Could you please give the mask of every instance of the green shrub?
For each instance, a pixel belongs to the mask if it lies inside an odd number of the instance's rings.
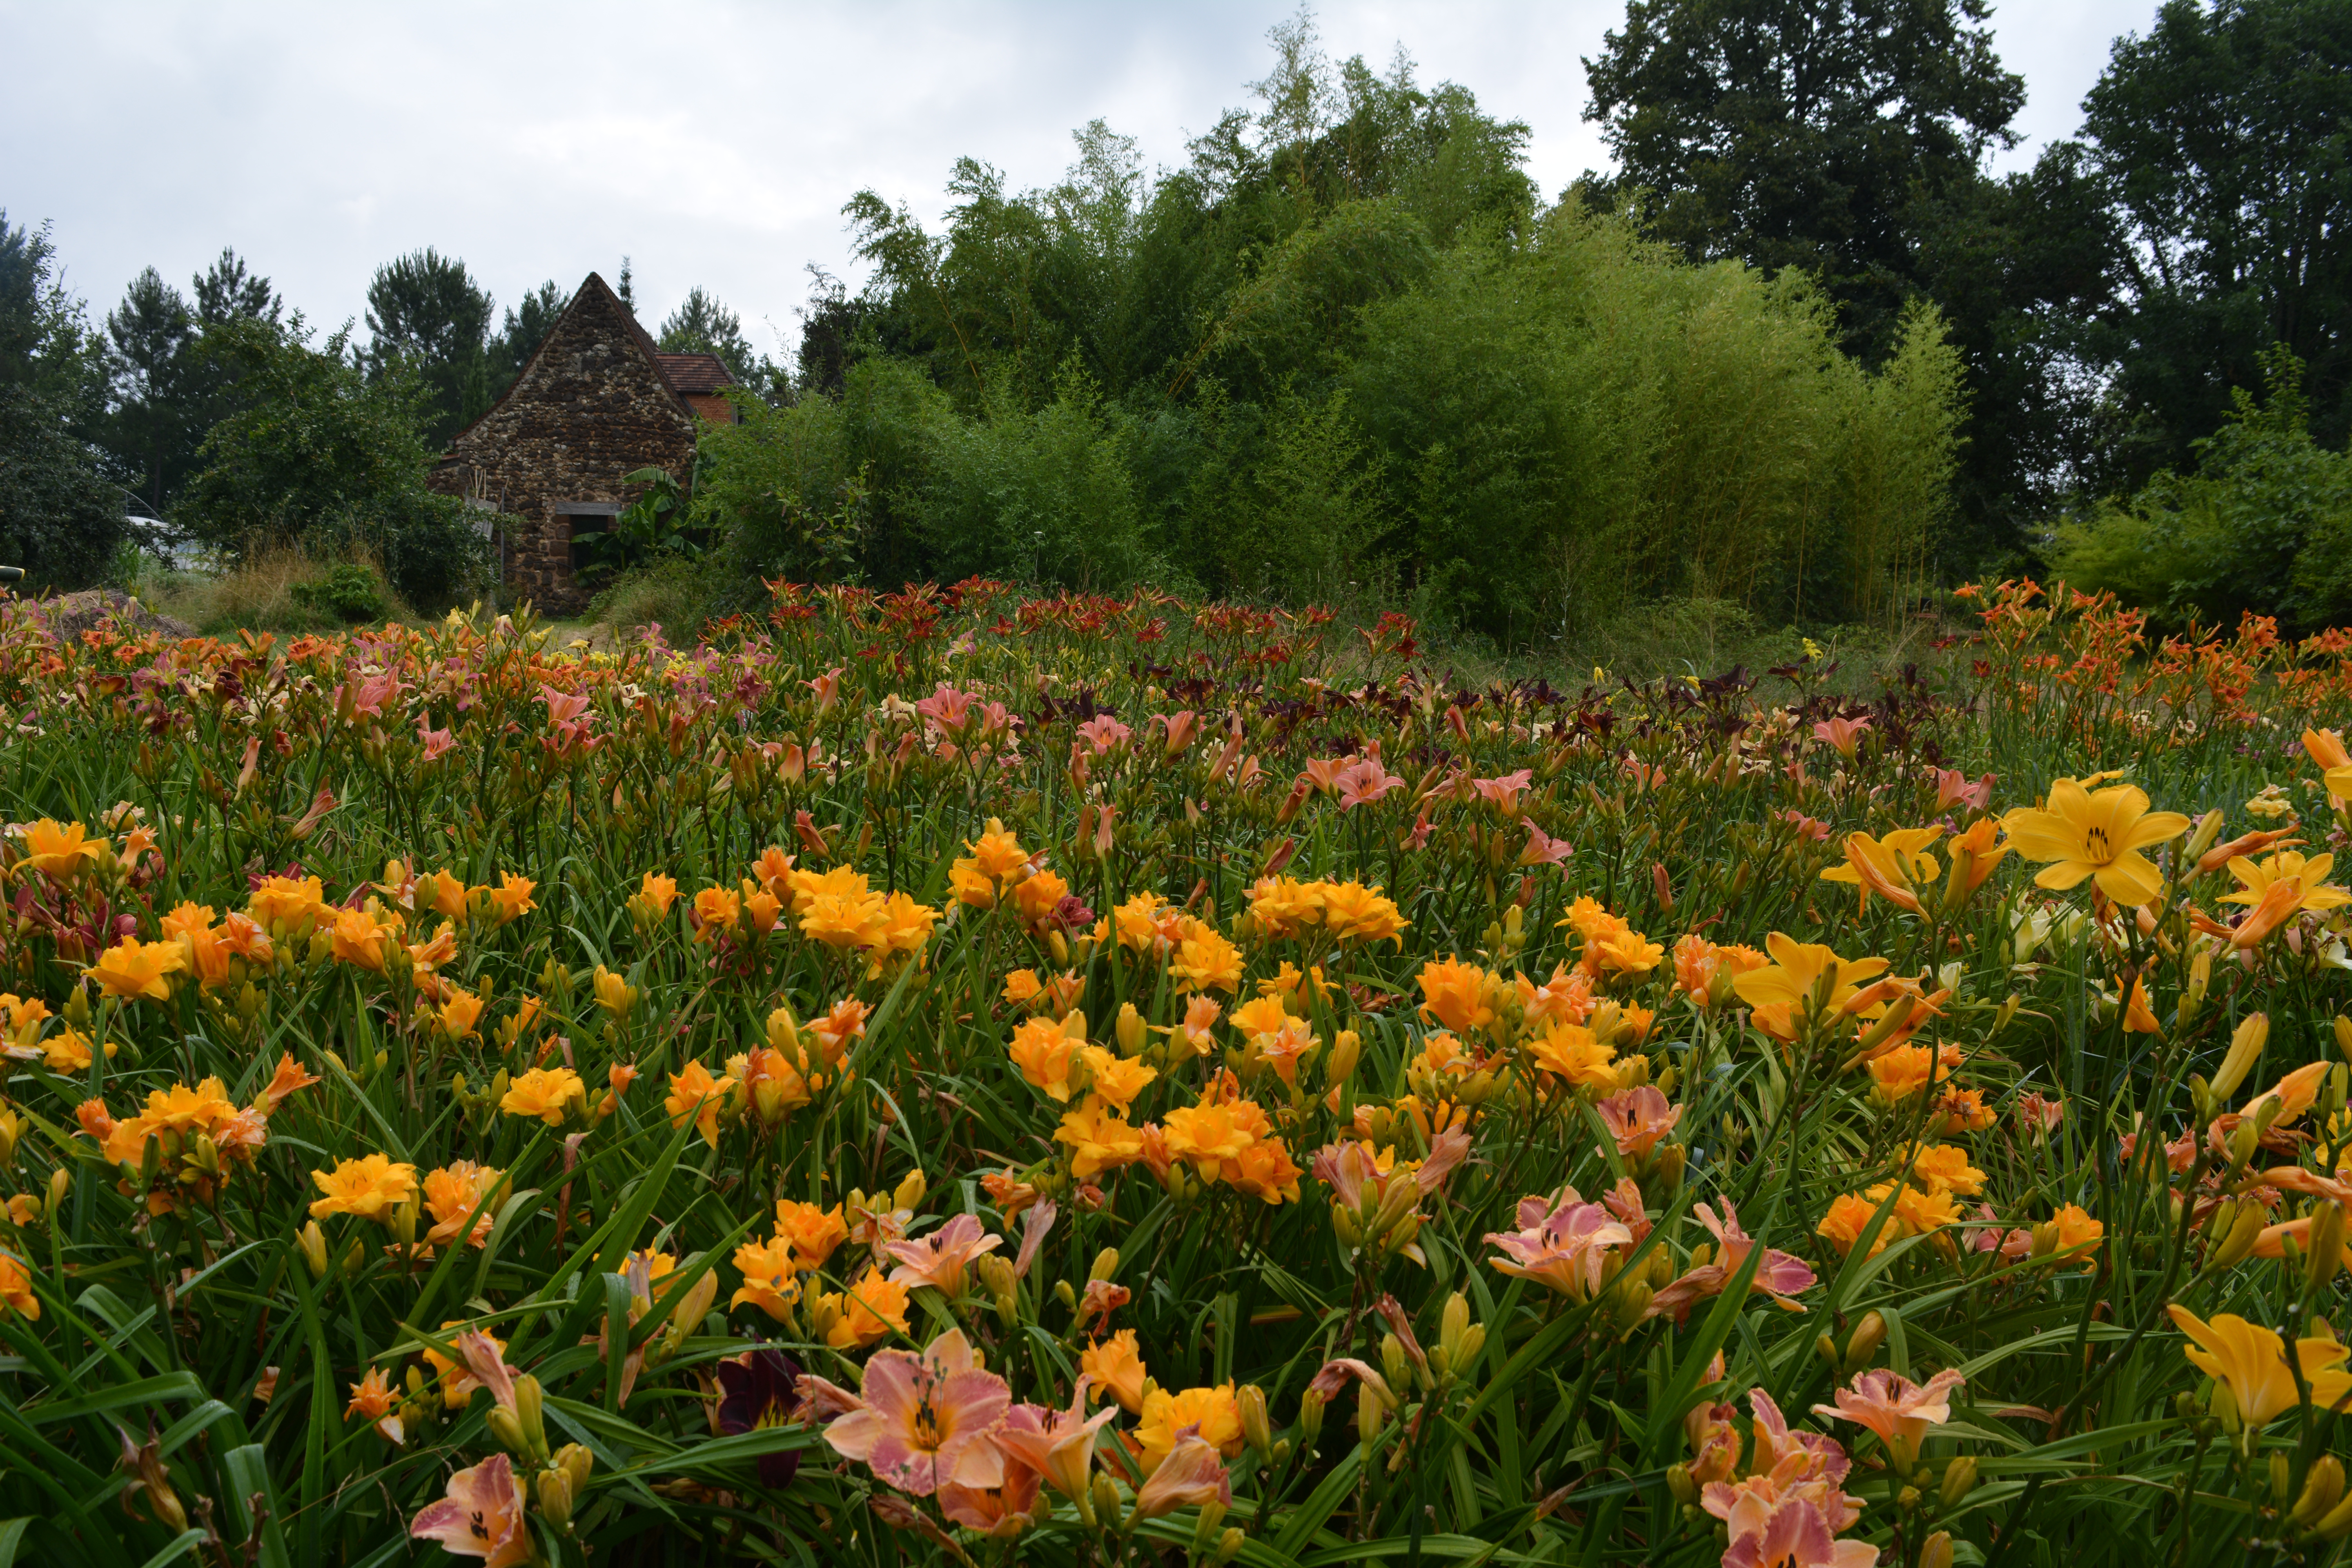
[[[485,579],[489,561],[487,538],[464,502],[428,491],[424,479],[432,458],[419,437],[415,391],[395,375],[373,384],[343,355],[339,337],[320,350],[268,322],[226,322],[205,334],[206,353],[226,357],[235,367],[240,407],[215,425],[201,448],[205,466],[188,484],[172,519],[197,538],[240,559],[288,544],[326,556],[362,550],[381,560],[385,578],[403,598],[424,608],[440,608],[458,601]]]
[[[2322,449],[2310,437],[2299,362],[2282,344],[2264,357],[2266,392],[2259,401],[2240,388],[2227,421],[2214,436],[2196,443],[2200,461],[2194,473],[2160,472],[2137,496],[2105,502],[2088,518],[2060,529],[2049,554],[2052,571],[2080,590],[2112,590],[2165,627],[2232,623],[2245,611],[2277,616],[2297,630],[2314,629],[2352,612],[2352,453]]]
[[[303,608],[346,624],[378,621],[389,615],[391,607],[382,581],[371,567],[354,561],[335,564],[322,579],[291,584],[289,596]]]

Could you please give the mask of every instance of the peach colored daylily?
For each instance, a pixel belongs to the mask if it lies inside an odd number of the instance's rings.
[[[1118,1406],[1109,1404],[1091,1417],[1084,1415],[1090,1380],[1083,1374],[1076,1380],[1071,1406],[1064,1411],[1027,1403],[1012,1405],[991,1437],[1013,1464],[1035,1471],[1062,1496],[1075,1499],[1084,1495],[1089,1485],[1097,1432],[1118,1414]]]
[[[987,1234],[975,1216],[958,1214],[931,1234],[918,1239],[890,1242],[884,1250],[900,1266],[888,1276],[890,1283],[910,1287],[929,1284],[951,1299],[962,1295],[970,1264],[977,1258],[1002,1246],[1003,1238]]]
[[[854,1407],[823,1430],[827,1443],[845,1458],[867,1464],[878,1480],[911,1496],[927,1498],[947,1484],[984,1489],[1003,1485],[1005,1468],[1001,1451],[988,1438],[1012,1402],[1004,1380],[988,1372],[960,1330],[949,1330],[919,1353],[890,1350],[877,1352],[865,1367],[862,1392]]]
[[[1954,1369],[1939,1373],[1920,1385],[1890,1371],[1874,1368],[1856,1375],[1852,1388],[1834,1391],[1835,1405],[1815,1405],[1813,1413],[1830,1417],[1854,1421],[1874,1433],[1886,1447],[1897,1474],[1906,1472],[1916,1461],[1928,1426],[1949,1420],[1949,1392],[1965,1382],[1963,1374]]]
[[[1218,1448],[1200,1436],[1194,1430],[1180,1435],[1165,1458],[1138,1491],[1135,1500],[1135,1520],[1157,1519],[1180,1508],[1214,1503],[1230,1506],[1231,1480]]]

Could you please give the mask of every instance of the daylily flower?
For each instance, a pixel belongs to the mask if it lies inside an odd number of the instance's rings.
[[[1085,1413],[1089,1381],[1082,1374],[1076,1381],[1070,1407],[1065,1412],[1033,1404],[1013,1404],[991,1436],[1009,1461],[1037,1472],[1053,1489],[1066,1498],[1077,1499],[1089,1488],[1096,1433],[1118,1414],[1116,1406],[1108,1406],[1088,1417]]]
[[[370,1366],[360,1383],[350,1384],[352,1398],[346,1409],[346,1416],[359,1416],[371,1422],[381,1435],[397,1445],[404,1442],[404,1422],[397,1412],[398,1394],[389,1382],[386,1370],[379,1366]]]
[[[1915,1465],[1928,1426],[1949,1420],[1949,1393],[1966,1381],[1958,1370],[1939,1372],[1921,1385],[1885,1369],[1872,1369],[1857,1374],[1851,1388],[1834,1391],[1835,1405],[1816,1405],[1813,1413],[1831,1418],[1854,1421],[1874,1433],[1886,1447],[1895,1472],[1904,1475]]]
[[[1108,1340],[1091,1342],[1081,1354],[1081,1369],[1090,1387],[1108,1392],[1130,1415],[1139,1415],[1149,1383],[1146,1365],[1138,1353],[1136,1330],[1129,1329],[1118,1331]]]
[[[144,999],[158,1002],[168,1001],[171,992],[168,977],[187,968],[189,960],[188,947],[175,939],[145,943],[128,938],[106,951],[84,972],[108,994],[125,1000]]]
[[[1848,835],[1844,842],[1844,863],[1823,870],[1820,879],[1859,887],[1862,910],[1866,913],[1872,893],[1914,914],[1923,912],[1916,889],[1940,874],[1940,864],[1926,850],[1944,834],[1941,826],[1918,828],[1891,830],[1879,838],[1859,831]]]
[[[1179,1436],[1171,1448],[1136,1494],[1132,1517],[1137,1521],[1158,1518],[1186,1506],[1199,1507],[1213,1502],[1223,1507],[1231,1505],[1231,1479],[1218,1448],[1195,1433],[1188,1432]]]
[[[2017,808],[2003,817],[2003,826],[2015,847],[2028,859],[2050,863],[2035,877],[2037,886],[2063,891],[2092,878],[2113,902],[2131,909],[2147,903],[2162,892],[2163,879],[2139,850],[2175,838],[2190,827],[2190,818],[2175,812],[2151,812],[2147,795],[2136,786],[2121,785],[2088,792],[2081,781],[2062,777],[2052,785],[2046,808]]]
[[[2204,1321],[2175,1303],[2166,1308],[2172,1320],[2193,1342],[2183,1347],[2187,1359],[2216,1382],[2217,1411],[2227,1421],[2257,1429],[2302,1402],[2281,1334],[2234,1314],[2220,1314]],[[2352,1401],[2352,1373],[2342,1368],[2352,1349],[2325,1335],[2299,1338],[2295,1347],[2296,1361],[2316,1410],[2342,1409]]]
[[[960,1330],[949,1330],[919,1352],[879,1351],[866,1363],[858,1406],[824,1428],[824,1440],[844,1457],[867,1464],[878,1480],[911,1496],[927,1498],[949,1482],[979,1489],[1001,1486],[1005,1471],[1002,1454],[988,1436],[1011,1404],[1008,1384],[985,1369]]]
[[[1824,974],[1830,977],[1827,994],[1822,1004],[1823,1015],[1835,1015],[1855,1001],[1858,989],[1891,966],[1885,958],[1843,959],[1826,945],[1801,943],[1776,931],[1767,937],[1767,949],[1773,962],[1768,966],[1740,973],[1733,979],[1734,989],[1754,1010],[1752,1016],[1758,1026],[1783,1040],[1792,1040],[1813,1016],[1816,992]]]
[[[968,1268],[973,1259],[1003,1246],[1003,1238],[986,1233],[977,1218],[968,1214],[959,1214],[925,1237],[888,1243],[884,1251],[900,1265],[888,1276],[890,1283],[907,1286],[929,1285],[952,1300],[963,1293]]]
[[[508,1457],[500,1452],[449,1478],[446,1496],[419,1512],[409,1526],[412,1538],[436,1540],[449,1554],[486,1559],[486,1568],[504,1568],[530,1562],[534,1552],[526,1516],[527,1500],[522,1480],[514,1475]]]
[[[341,1213],[369,1219],[383,1219],[390,1209],[414,1196],[417,1187],[415,1165],[393,1162],[383,1153],[375,1153],[340,1162],[333,1171],[312,1171],[312,1181],[325,1195],[309,1205],[313,1219]]]
[[[719,1432],[733,1435],[787,1426],[793,1421],[799,1401],[797,1387],[803,1371],[796,1363],[774,1348],[763,1347],[719,1363],[716,1373],[721,1394],[717,1413]],[[780,1489],[790,1484],[797,1471],[801,1457],[796,1449],[765,1452],[757,1458],[757,1472],[761,1485]]]
[[[1587,1300],[1601,1282],[1601,1270],[1609,1248],[1633,1244],[1632,1231],[1601,1205],[1585,1203],[1571,1185],[1552,1198],[1525,1197],[1517,1205],[1518,1232],[1488,1234],[1483,1238],[1506,1255],[1488,1261],[1501,1273],[1529,1279],[1580,1301]]]

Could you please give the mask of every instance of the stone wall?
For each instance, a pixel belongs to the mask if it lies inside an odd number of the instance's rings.
[[[430,483],[444,493],[475,498],[498,509],[503,535],[507,592],[549,614],[576,614],[588,599],[572,583],[570,556],[571,521],[560,510],[566,502],[627,503],[640,489],[624,483],[625,475],[646,467],[662,467],[684,480],[692,463],[696,441],[695,417],[654,362],[652,343],[599,276],[591,274],[515,384],[491,410],[456,437]]]

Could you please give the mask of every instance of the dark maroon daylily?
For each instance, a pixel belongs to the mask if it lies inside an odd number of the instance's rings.
[[[791,1419],[797,1404],[797,1384],[803,1371],[791,1358],[772,1348],[751,1350],[743,1362],[721,1362],[717,1370],[722,1395],[718,1413],[721,1433],[732,1435],[784,1425]],[[780,1488],[789,1485],[797,1472],[799,1455],[796,1451],[763,1453],[758,1459],[758,1478],[763,1486]]]

